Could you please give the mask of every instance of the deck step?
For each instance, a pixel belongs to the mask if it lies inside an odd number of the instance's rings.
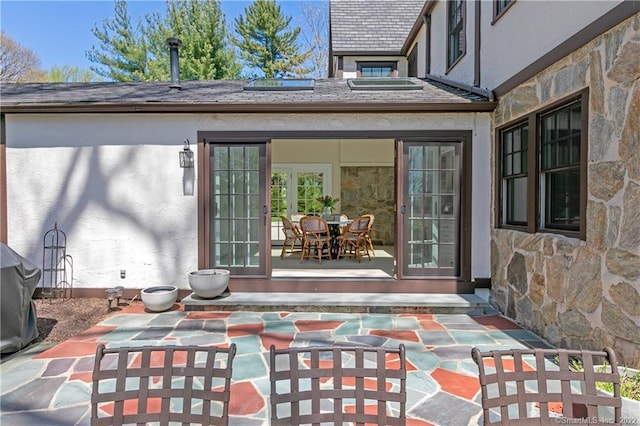
[[[181,299],[185,311],[254,311],[258,312],[273,311],[307,312],[376,313],[407,313],[460,314],[482,315],[496,313],[486,299],[476,294],[425,294],[403,293],[262,293],[236,292],[224,294],[214,299],[203,299],[193,294]]]

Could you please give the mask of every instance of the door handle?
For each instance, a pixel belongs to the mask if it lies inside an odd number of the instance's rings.
[[[406,213],[406,205],[402,205],[400,210],[403,215]]]

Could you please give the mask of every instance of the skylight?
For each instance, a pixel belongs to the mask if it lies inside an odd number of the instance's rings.
[[[357,78],[355,79],[349,79],[348,84],[351,90],[383,90],[387,91],[402,90],[421,90],[424,88],[415,82],[407,78]]]
[[[264,79],[257,79],[252,81],[245,86],[244,85],[244,90],[262,91],[286,91],[309,90],[314,90],[314,79],[286,79],[266,78]]]

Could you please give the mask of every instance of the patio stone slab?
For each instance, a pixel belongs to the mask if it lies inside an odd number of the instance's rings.
[[[270,390],[268,349],[272,344],[279,348],[307,345],[359,345],[393,347],[405,343],[407,359],[407,412],[409,425],[428,424],[443,426],[462,424],[476,424],[482,418],[477,389],[477,369],[470,355],[472,345],[487,350],[508,347],[545,346],[544,342],[534,335],[499,317],[478,317],[465,314],[434,314],[416,313],[386,314],[306,312],[197,311],[183,312],[179,306],[174,312],[156,313],[127,311],[109,318],[86,339],[65,342],[45,350],[36,350],[0,365],[0,422],[12,425],[88,425],[90,417],[91,370],[97,344],[104,343],[111,347],[158,345],[237,345],[237,354],[233,365],[232,396],[229,424],[243,426],[268,424],[270,416],[268,398]]]

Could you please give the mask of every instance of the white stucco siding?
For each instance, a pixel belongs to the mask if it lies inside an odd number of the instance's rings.
[[[583,0],[516,1],[509,8],[496,22],[492,24],[492,5],[488,2],[482,4],[482,41],[481,54],[482,72],[482,87],[493,89],[523,69],[596,20],[621,3],[621,1],[600,0],[596,1]]]
[[[195,142],[196,134],[189,134],[185,127],[177,132],[173,123],[158,116],[135,119],[131,116],[19,116],[7,120],[8,224],[8,243],[16,250],[38,264],[42,263],[43,235],[56,224],[67,234],[67,253],[73,257],[75,286],[88,288],[121,285],[138,288],[158,284],[170,284],[187,289],[186,272],[197,268],[197,240],[196,197],[182,196],[182,171],[178,164],[178,153],[186,136]],[[121,268],[127,271],[125,280],[119,278]]]
[[[456,64],[449,69],[447,61],[448,37],[447,10],[447,2],[438,2],[431,14],[431,37],[430,46],[431,56],[430,60],[431,66],[431,75],[440,76],[454,81],[472,86],[474,82],[474,47],[475,43],[474,20],[475,8],[476,2],[466,2],[465,27],[465,52]],[[490,2],[483,2],[487,5],[484,8],[490,7]]]
[[[74,286],[85,288],[99,288],[120,285],[130,288],[141,288],[152,285],[170,284],[187,289],[187,272],[197,268],[197,196],[183,196],[182,189],[183,170],[178,165],[178,154],[186,137],[191,140],[194,152],[198,131],[304,130],[309,132],[329,130],[473,130],[474,177],[473,200],[472,273],[474,277],[488,277],[490,269],[488,244],[490,183],[488,158],[490,149],[489,114],[452,114],[387,114],[383,117],[377,114],[229,114],[126,115],[122,114],[6,115],[8,227],[8,242],[11,247],[37,264],[42,264],[43,234],[57,223],[59,228],[67,234],[67,251],[74,260]],[[121,269],[128,271],[124,280],[119,278]]]

